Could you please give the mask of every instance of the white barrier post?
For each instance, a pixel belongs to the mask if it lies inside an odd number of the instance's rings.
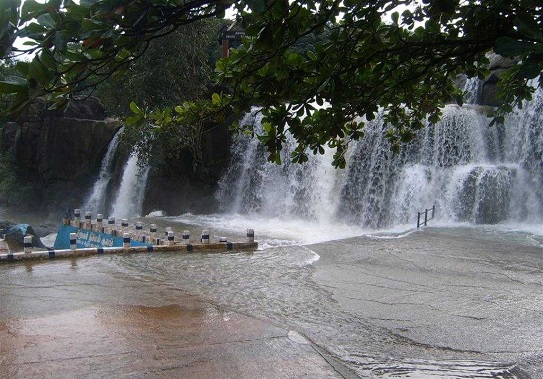
[[[70,236],[70,249],[74,251],[77,249],[77,233],[70,233],[69,238]]]
[[[209,244],[209,231],[207,230],[203,230],[201,236],[201,242],[204,244]]]
[[[190,232],[188,230],[184,230],[183,233],[183,237],[182,235],[183,242],[184,244],[188,244],[190,239]]]
[[[169,246],[173,246],[174,244],[174,233],[173,231],[169,231],[168,234],[168,244]]]
[[[126,248],[130,248],[131,244],[131,237],[130,233],[124,233],[123,236],[123,247]]]
[[[24,253],[31,253],[32,251],[32,236],[24,236]]]
[[[0,239],[0,254],[8,254],[9,252],[9,246],[5,240],[5,234],[2,234],[2,236]]]
[[[167,240],[168,234],[168,233],[172,231],[172,227],[167,227],[166,226],[164,235]]]
[[[149,240],[153,245],[156,241],[157,235],[157,228],[156,224],[150,224],[149,233]]]
[[[85,217],[84,228],[87,229],[91,230],[92,228],[92,224],[91,220],[92,216],[92,212],[86,211],[85,213]]]
[[[97,231],[99,232],[103,232],[103,215],[101,214],[97,214],[96,227]]]
[[[142,222],[138,221],[137,223],[136,221],[136,240],[137,240],[141,241],[142,239],[143,231],[143,227]]]
[[[115,217],[111,216],[109,217],[108,218],[108,226],[107,233],[112,234],[110,235],[115,235]]]
[[[254,230],[252,229],[247,229],[247,238],[248,242],[254,242]]]
[[[80,209],[74,209],[74,216],[73,225],[74,227],[79,228],[80,226]]]

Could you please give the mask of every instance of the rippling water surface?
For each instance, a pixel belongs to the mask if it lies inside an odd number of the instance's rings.
[[[243,238],[246,227],[254,227],[262,249],[253,253],[133,255],[118,262],[130,275],[145,275],[172,287],[179,287],[222,306],[283,325],[299,332],[343,361],[361,377],[464,378],[502,378],[541,377],[543,370],[543,241],[542,235],[493,227],[431,228],[419,232],[400,228],[392,231],[370,234],[360,229],[330,225],[312,226],[299,223],[273,225],[274,220],[204,217],[185,215],[158,220],[177,223],[179,231],[189,227],[194,236],[200,228],[208,228],[217,235],[227,235],[230,240]]]

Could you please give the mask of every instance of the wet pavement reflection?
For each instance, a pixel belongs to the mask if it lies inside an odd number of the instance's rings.
[[[372,235],[308,245],[282,245],[251,253],[205,254],[156,253],[82,258],[78,260],[0,265],[0,334],[1,378],[76,377],[302,378],[360,377],[365,378],[542,378],[543,362],[543,241],[538,237],[472,229],[429,228],[423,231],[404,235]]]
[[[115,270],[117,263],[102,259],[89,258],[71,262],[52,262],[48,264],[4,266],[0,268],[0,278],[2,298],[0,330],[0,378],[100,378],[104,377],[157,378],[185,377],[189,378],[285,378],[305,376],[315,378],[332,378],[341,377],[333,366],[311,345],[290,338],[288,330],[243,314],[221,308],[176,288],[165,286],[143,275],[128,277]]]

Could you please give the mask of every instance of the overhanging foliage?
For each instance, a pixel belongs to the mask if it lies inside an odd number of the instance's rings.
[[[453,97],[462,103],[462,95],[452,82],[459,73],[482,77],[488,73],[488,61],[484,54],[492,50],[505,57],[515,58],[518,63],[505,73],[500,84],[500,95],[505,105],[495,113],[497,122],[512,107],[531,97],[534,88],[526,83],[540,74],[543,68],[543,13],[540,1],[522,0],[511,1],[497,0],[473,1],[444,0],[406,1],[307,0],[294,2],[286,0],[229,0],[225,1],[193,0],[82,0],[78,3],[68,0],[50,0],[44,4],[28,0],[21,7],[20,0],[8,0],[0,13],[1,53],[6,56],[15,51],[10,48],[14,37],[27,37],[35,57],[31,62],[18,62],[18,68],[25,80],[7,80],[0,84],[0,91],[16,95],[11,112],[16,112],[36,96],[46,96],[57,106],[61,106],[73,95],[121,73],[146,50],[148,42],[174,30],[179,26],[210,17],[222,17],[226,8],[234,4],[246,33],[242,46],[217,64],[217,81],[231,90],[206,101],[182,106],[174,119],[180,125],[222,116],[226,109],[240,114],[254,105],[262,106],[265,134],[258,136],[270,151],[270,160],[277,162],[288,130],[299,143],[291,158],[304,163],[309,152],[321,153],[325,144],[336,149],[334,165],[341,167],[346,163],[343,157],[348,142],[364,134],[364,119],[372,119],[379,109],[385,109],[386,120],[390,128],[387,135],[396,149],[422,127],[425,119],[435,121],[440,115],[440,107]],[[314,36],[314,43],[304,49],[296,48],[298,41]],[[146,122],[149,117],[157,117],[144,113],[136,116],[138,122]]]

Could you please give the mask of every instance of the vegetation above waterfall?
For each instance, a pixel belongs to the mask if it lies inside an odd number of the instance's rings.
[[[182,26],[210,18],[224,17],[226,8],[235,7],[245,34],[242,45],[216,64],[216,79],[225,91],[213,95],[206,101],[186,102],[172,108],[149,111],[141,104],[131,106],[134,113],[128,120],[133,126],[149,123],[158,128],[176,128],[206,121],[222,122],[226,111],[242,114],[254,105],[262,106],[264,131],[258,136],[268,149],[270,160],[278,162],[287,133],[291,133],[299,143],[291,158],[297,162],[306,162],[308,152],[322,153],[326,144],[336,150],[334,166],[345,165],[344,153],[348,142],[364,135],[364,118],[371,121],[382,108],[389,127],[386,134],[395,149],[413,138],[415,131],[423,127],[425,118],[434,123],[441,115],[441,108],[452,96],[462,104],[462,93],[454,87],[453,80],[461,73],[482,78],[488,74],[489,62],[485,54],[492,50],[517,62],[503,74],[498,91],[504,104],[496,113],[497,122],[514,106],[531,97],[533,89],[527,82],[537,77],[543,69],[543,9],[539,1],[527,0],[506,1],[500,0],[477,1],[441,0],[411,1],[407,0],[371,1],[336,0],[307,0],[292,2],[285,0],[147,0],[49,0],[43,3],[32,0],[6,0],[0,10],[0,55],[8,58],[26,51],[34,54],[32,61],[19,61],[16,66],[22,75],[0,82],[0,92],[10,95],[11,111],[16,113],[36,97],[46,97],[54,107],[62,106],[75,94],[87,92],[101,83],[129,71],[154,40],[167,36]],[[15,49],[12,45],[17,36],[28,38],[25,47]],[[242,128],[249,133],[255,133],[250,123]]]
[[[123,76],[123,80],[112,80],[106,81],[97,86],[96,95],[102,100],[109,114],[120,116],[131,113],[130,102],[140,106],[131,105],[133,109],[144,109],[149,112],[169,114],[164,110],[186,102],[196,102],[211,96],[213,84],[212,77],[215,63],[222,53],[216,39],[220,29],[229,24],[223,19],[207,19],[200,22],[183,26],[159,40],[153,40],[143,55],[131,65],[130,69]],[[195,172],[206,171],[205,159],[203,155],[204,133],[214,125],[197,122],[182,125],[162,122],[159,129],[154,123],[139,122],[124,128],[121,138],[122,146],[129,151],[135,146],[139,152],[140,164],[149,163],[156,167],[172,166],[172,161],[182,157]]]

